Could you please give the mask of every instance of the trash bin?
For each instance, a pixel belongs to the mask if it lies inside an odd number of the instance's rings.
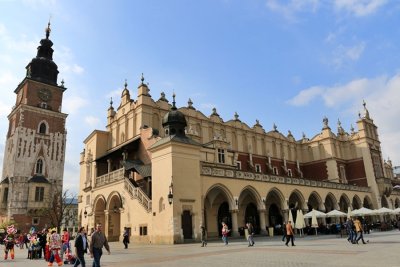
[[[270,238],[271,237],[275,236],[274,235],[274,228],[273,227],[269,227],[268,230]]]

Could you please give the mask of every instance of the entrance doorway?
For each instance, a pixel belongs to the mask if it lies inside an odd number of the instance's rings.
[[[229,205],[227,202],[223,202],[220,206],[218,210],[218,219],[217,223],[218,223],[217,227],[219,236],[222,236],[222,222],[224,222],[227,224],[228,228],[228,229],[232,229],[232,222],[231,215],[229,211]],[[227,234],[230,235],[231,231]]]
[[[184,239],[192,239],[193,230],[192,229],[192,216],[189,210],[184,210],[182,214],[182,227]]]

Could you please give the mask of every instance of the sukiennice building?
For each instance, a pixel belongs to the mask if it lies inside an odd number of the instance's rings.
[[[200,225],[207,227],[209,237],[220,236],[221,221],[225,221],[232,230],[232,236],[239,236],[239,228],[245,226],[245,222],[252,222],[258,233],[265,234],[267,229],[288,219],[288,210],[300,209],[306,212],[315,209],[326,212],[335,209],[347,212],[349,207],[353,209],[364,207],[375,209],[382,207],[394,208],[400,205],[400,193],[392,188],[396,183],[391,162],[383,160],[377,128],[364,102],[364,112],[357,117],[356,128],[347,133],[338,122],[337,130],[332,131],[327,118],[323,119],[322,130],[310,139],[304,137],[296,141],[291,133],[284,135],[275,126],[272,131],[265,131],[258,121],[252,126],[242,122],[237,114],[230,121],[223,121],[214,108],[209,117],[197,110],[189,98],[187,107],[176,107],[174,95],[171,103],[162,92],[158,100],[153,99],[142,75],[141,82],[136,90],[129,90],[126,83],[116,106],[111,100],[107,113],[106,131],[94,130],[84,141],[84,148],[80,158],[79,217],[81,224],[91,229],[97,223],[102,223],[109,240],[120,240],[125,226],[131,231],[131,241],[158,244],[171,244],[200,239]]]

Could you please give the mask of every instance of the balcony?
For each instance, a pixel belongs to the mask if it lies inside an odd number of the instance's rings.
[[[96,177],[95,183],[95,187],[99,187],[102,186],[119,181],[123,180],[124,178],[124,168],[121,168],[119,169],[100,176]]]

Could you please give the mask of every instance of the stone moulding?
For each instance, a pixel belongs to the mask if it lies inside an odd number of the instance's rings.
[[[331,182],[311,180],[307,179],[288,177],[278,176],[258,173],[239,171],[241,170],[224,169],[218,166],[218,168],[211,166],[206,166],[202,165],[200,173],[203,176],[210,176],[227,178],[232,179],[237,179],[252,180],[261,182],[265,182],[285,184],[299,185],[323,188],[327,188],[356,191],[367,192],[371,191],[369,187],[362,187],[354,185],[343,184]]]

